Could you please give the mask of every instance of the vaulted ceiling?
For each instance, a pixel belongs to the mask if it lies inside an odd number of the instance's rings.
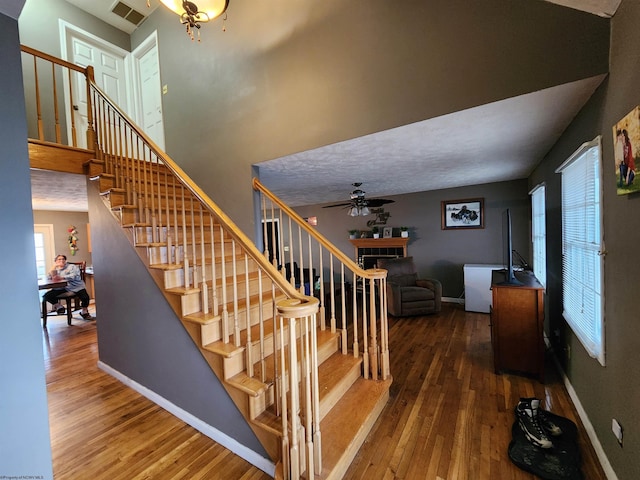
[[[347,197],[353,182],[362,182],[368,197],[390,195],[525,178],[551,147],[605,77],[599,75],[579,80],[384,131],[263,162],[257,165],[264,184],[293,206],[341,201]],[[42,172],[33,172],[33,209],[86,210],[85,182],[83,177],[59,175],[57,181],[65,187],[55,191],[66,192],[54,198]],[[66,0],[129,34],[136,26],[111,12],[114,0]],[[551,2],[604,17],[613,16],[621,0],[555,0]],[[159,6],[158,0],[151,0],[149,8],[146,0],[121,0],[125,4],[146,16]],[[452,175],[454,158],[456,175]],[[441,140],[448,137],[452,138],[448,143]],[[232,14],[233,0],[228,13]]]

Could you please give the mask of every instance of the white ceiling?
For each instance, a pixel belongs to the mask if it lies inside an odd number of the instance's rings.
[[[347,199],[353,182],[362,182],[368,198],[525,178],[549,150],[604,78],[600,76],[582,80],[382,132],[258,164],[262,182],[288,203],[293,206],[343,201]],[[32,171],[32,188],[33,208],[37,210],[87,211],[85,179],[79,175],[55,174],[52,187],[52,173]],[[136,27],[112,13],[111,9],[118,0],[66,0],[129,34]],[[607,17],[614,14],[621,0],[554,0],[550,2]],[[145,0],[120,0],[146,16],[159,6],[159,0],[150,0],[150,8]],[[19,4],[22,0],[10,0],[10,4]],[[452,141],[441,141],[450,136]]]

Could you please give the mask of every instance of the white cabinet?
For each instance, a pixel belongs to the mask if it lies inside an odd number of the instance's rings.
[[[505,268],[500,264],[464,264],[464,271],[465,301],[465,310],[476,312],[489,313],[492,300],[491,285],[492,271]]]

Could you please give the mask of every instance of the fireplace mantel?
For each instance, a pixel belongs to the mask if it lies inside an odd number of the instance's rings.
[[[363,257],[373,257],[378,256],[383,257],[392,256],[399,257],[397,256],[407,257],[407,246],[409,239],[408,237],[392,237],[390,238],[369,238],[349,239],[355,248],[355,258],[357,262],[362,262]]]

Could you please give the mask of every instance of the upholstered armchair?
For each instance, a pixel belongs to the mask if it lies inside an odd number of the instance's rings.
[[[428,314],[440,312],[441,306],[442,287],[441,282],[435,279],[418,279],[412,256],[394,259],[378,259],[377,267],[387,270],[387,295],[388,313],[394,316],[411,316]]]

